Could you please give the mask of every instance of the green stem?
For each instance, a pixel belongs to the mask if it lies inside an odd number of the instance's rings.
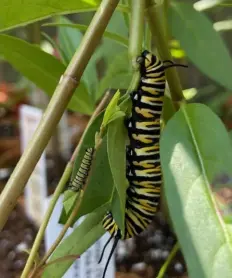
[[[111,96],[110,91],[109,89],[105,94],[101,101],[98,105],[91,117],[88,123],[88,126],[86,127],[84,132],[78,144],[78,145],[74,151],[72,157],[71,156],[71,161],[73,164],[79,152],[84,138],[87,133],[89,127],[92,123],[93,121],[104,108],[110,100]]]
[[[44,233],[49,221],[57,201],[65,186],[70,176],[72,171],[72,167],[71,163],[68,163],[65,169],[61,179],[54,193],[48,209],[42,223],[38,232],[35,240],[25,267],[21,276],[21,278],[27,278],[34,262],[36,257],[42,240],[44,236]]]
[[[146,50],[151,51],[151,32],[149,27],[146,23],[145,41],[145,49],[148,49]]]
[[[161,268],[159,272],[157,277],[155,278],[163,278],[168,267],[175,256],[178,250],[179,250],[179,246],[178,242],[177,242],[170,253],[167,259]]]
[[[31,41],[31,43],[39,45],[41,41],[40,23],[41,22],[36,22],[34,23],[33,23],[27,26],[27,36],[30,43]]]
[[[170,51],[169,52],[168,42],[164,28],[162,22],[162,18],[160,14],[160,6],[155,4],[152,0],[146,0],[146,11],[147,17],[151,32],[155,40],[158,51],[162,60],[172,60],[172,57]],[[166,76],[167,80],[170,90],[171,96],[175,106],[176,110],[178,110],[180,105],[180,102],[184,102],[184,98],[180,81],[178,74],[175,68],[173,67],[166,70]]]
[[[60,81],[42,118],[39,125],[28,146],[24,152],[9,180],[0,196],[0,230],[3,228],[10,214],[17,202],[17,200],[22,193],[26,183],[38,161],[59,121],[76,88],[83,73],[94,51],[98,45],[110,19],[119,1],[120,0],[103,0],[98,10],[92,20],[87,31],[84,36],[82,41],[78,49],[72,59]]]
[[[141,54],[142,48],[144,30],[145,0],[134,0],[131,5],[131,23],[130,28],[129,49],[129,55],[132,60],[132,66],[136,71],[138,67],[136,60],[137,57]]]
[[[36,268],[31,275],[30,278],[35,277],[37,272],[46,262],[48,258],[49,258],[56,248],[60,243],[65,235],[70,226],[73,224],[73,221],[79,209],[82,199],[83,195],[83,191],[81,191],[81,195],[74,207],[72,212],[69,217],[66,223],[62,229],[62,230],[58,236],[55,241],[49,249]],[[26,275],[25,278],[27,277]],[[21,278],[23,278],[22,276]]]
[[[130,19],[130,15],[129,12],[123,12],[123,15],[126,26],[129,28]],[[128,7],[129,7],[128,2],[127,0],[122,0],[123,5],[124,5]]]

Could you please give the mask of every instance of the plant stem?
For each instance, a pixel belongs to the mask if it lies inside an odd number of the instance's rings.
[[[129,11],[128,13],[124,12],[123,15],[126,26],[129,28],[130,18]],[[122,4],[128,7],[129,7],[128,2],[127,0],[122,0]]]
[[[25,267],[21,276],[21,278],[27,278],[35,259],[42,240],[44,236],[44,233],[49,221],[54,208],[59,197],[62,192],[64,187],[70,176],[72,171],[72,166],[69,161],[66,167],[57,187],[54,193],[48,209],[42,223],[36,236],[36,238],[33,244],[33,246],[30,252],[30,254]]]
[[[145,32],[145,49],[148,49],[146,50],[151,51],[151,45],[152,47],[151,42],[151,32],[149,27],[147,23],[146,25]]]
[[[179,250],[179,246],[178,241],[174,246],[167,259],[161,268],[159,272],[157,277],[155,278],[163,278],[168,267],[175,256],[178,250]]]
[[[77,213],[80,206],[84,191],[82,189],[81,194],[81,195],[76,204],[66,223],[58,236],[55,241],[49,249],[38,265],[34,270],[30,277],[31,278],[36,277],[36,274],[39,269],[45,264],[47,260],[54,251],[61,241],[65,235],[71,224],[72,224],[75,217]],[[26,276],[24,277],[26,278]],[[21,278],[23,278],[22,276]]]
[[[75,150],[74,151],[72,156],[66,167],[57,187],[54,193],[48,209],[42,223],[38,232],[30,253],[30,254],[25,267],[21,276],[21,278],[27,278],[37,254],[42,240],[44,236],[45,230],[47,226],[50,219],[52,213],[60,195],[63,191],[65,185],[70,177],[72,171],[73,165],[74,162],[79,153],[80,149],[81,146],[86,133],[89,127],[93,121],[105,106],[111,97],[109,92],[108,90],[97,107],[92,115],[84,132]]]
[[[133,0],[131,8],[131,23],[130,28],[129,49],[129,55],[132,60],[132,66],[136,71],[138,67],[136,60],[136,58],[141,54],[143,38],[144,30],[144,26],[145,6],[145,0]]]
[[[82,41],[78,49],[72,59],[60,81],[42,118],[39,125],[28,146],[24,152],[15,169],[5,187],[0,197],[0,230],[3,228],[8,218],[10,213],[16,204],[18,198],[21,194],[31,174],[54,131],[65,109],[71,98],[73,93],[77,86],[85,68],[94,51],[98,45],[105,29],[119,1],[120,0],[103,0],[98,10],[92,20],[87,31],[84,36]]]
[[[148,21],[151,31],[152,34],[155,40],[158,51],[162,60],[172,60],[172,57],[170,51],[169,52],[168,42],[164,28],[162,23],[162,19],[160,13],[160,5],[156,5],[153,0],[146,0],[146,12]],[[180,102],[184,102],[184,98],[183,96],[182,89],[178,74],[175,68],[173,67],[166,70],[166,76],[167,80],[170,90],[171,96],[175,106],[176,110],[178,110],[180,105]]]

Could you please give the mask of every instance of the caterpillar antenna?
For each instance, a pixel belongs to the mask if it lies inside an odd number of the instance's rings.
[[[164,65],[164,69],[170,68],[173,67],[187,67],[185,68],[189,67],[187,65],[179,64],[174,64],[173,62],[173,64],[165,66]]]

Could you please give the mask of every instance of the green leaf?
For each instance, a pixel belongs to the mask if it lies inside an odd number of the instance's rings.
[[[115,58],[115,53],[119,54],[125,51],[125,47],[121,45],[117,42],[105,37],[103,37],[103,42],[100,46],[99,52],[103,53],[102,54],[103,58],[106,62],[107,67],[113,61],[111,60]],[[115,33],[123,37],[128,37],[128,29],[124,21],[123,16],[121,12],[116,11],[111,18],[109,23],[107,27],[107,32]]]
[[[123,52],[116,56],[112,61],[109,66],[105,75],[100,82],[99,85],[97,96],[97,98],[100,98],[106,89],[111,88],[123,89],[128,88],[129,85],[132,77],[132,72],[131,70],[127,52]]]
[[[52,55],[48,54],[41,50],[36,46],[28,43],[22,40],[10,36],[4,35],[0,35],[0,52],[8,62],[26,77],[33,82],[51,97],[61,77],[65,70],[65,66],[54,57]],[[79,86],[75,92],[70,102],[69,103],[68,108],[72,110],[91,115],[92,111],[88,102],[88,93],[84,83],[80,82]]]
[[[68,0],[70,1],[62,0],[57,1],[37,0],[26,0],[22,1],[14,0],[1,0],[0,19],[0,31],[1,31],[24,25],[30,23],[52,16],[60,14],[82,12],[91,11],[97,8],[101,1],[99,0]]]
[[[58,38],[60,45],[60,47],[65,58],[66,64],[67,66],[68,64],[72,58],[76,50],[79,46],[83,37],[83,34],[76,28],[70,28],[72,22],[67,18],[62,16],[60,16],[57,21],[57,25],[61,24],[68,25],[65,27],[59,27],[58,30]],[[98,84],[97,72],[96,67],[96,59],[95,61],[96,51],[93,56],[88,63],[88,64],[83,74],[82,79],[84,82],[87,88],[90,96],[94,96],[96,93],[96,88]],[[95,101],[95,97],[89,97],[89,103],[91,103],[92,108],[93,108]]]
[[[112,40],[125,47],[128,47],[128,39],[124,37],[119,35],[116,33],[105,31],[104,34],[105,37]],[[88,26],[83,24],[73,24],[55,23],[46,23],[48,24],[44,24],[44,26],[55,26],[64,27],[68,27],[79,30],[84,31],[86,31],[88,28]]]
[[[207,107],[201,104],[191,104],[187,105],[182,105],[181,109],[170,119],[161,137],[161,161],[164,178],[165,193],[171,218],[187,264],[189,277],[214,278],[220,277],[227,278],[231,277],[232,269],[232,245],[230,227],[224,223],[217,209],[211,190],[211,186],[215,178],[222,173],[232,177],[232,146],[225,128],[219,118]]]
[[[83,215],[85,215],[91,212],[95,209],[105,204],[110,203],[112,197],[114,184],[111,173],[107,153],[107,142],[106,137],[103,140],[101,145],[95,155],[95,159],[93,162],[91,174],[88,185],[85,192],[75,221]],[[78,157],[76,158],[72,175],[72,179],[74,178],[79,168],[86,149],[95,145],[95,135],[97,131],[99,131],[102,121],[104,112],[102,112],[93,122],[89,128],[83,140]],[[66,212],[64,208],[59,222],[63,224],[66,223],[71,211]],[[76,200],[74,197],[67,200],[65,206],[69,209],[75,205]]]
[[[76,192],[72,190],[69,189],[64,192],[63,204],[64,212],[66,215],[69,214],[72,209],[74,205],[78,199],[80,195],[80,192]]]
[[[120,97],[120,91],[118,90],[114,95],[107,107],[105,111],[102,125],[105,126],[109,123],[114,113],[119,112],[118,102]]]
[[[113,113],[109,120],[107,124],[108,124],[114,121],[119,118],[124,117],[125,117],[126,114],[122,111],[115,111],[117,112]]]
[[[113,122],[109,125],[107,134],[108,144],[107,148],[108,150],[108,154],[110,167],[113,178],[114,184],[119,198],[120,204],[120,210],[112,210],[113,215],[116,222],[123,234],[124,232],[124,226],[125,208],[126,194],[126,190],[128,186],[128,182],[126,178],[126,157],[125,153],[126,147],[127,132],[124,123],[124,118],[119,118]]]
[[[59,46],[56,41],[47,34],[43,32],[41,32],[41,35],[45,38],[48,43],[50,43],[54,51],[56,48],[56,52],[57,51],[59,56],[60,56],[62,63],[65,63],[64,57],[62,56],[62,52]]]
[[[228,133],[232,144],[232,130],[231,129]]]
[[[185,51],[190,60],[205,74],[223,86],[231,90],[232,88],[232,80],[231,76],[232,68],[232,60],[228,51],[221,37],[214,29],[212,23],[205,14],[196,11],[191,3],[177,2],[172,2],[169,17],[169,25],[171,28],[172,33],[175,38],[180,41],[181,46]]]
[[[49,261],[50,262],[63,257],[70,255],[80,255],[84,253],[88,248],[102,236],[106,232],[102,226],[102,220],[105,212],[105,208],[103,207],[88,215],[86,218],[72,233],[72,234],[65,238],[61,243],[56,249],[52,255]],[[46,267],[43,273],[42,277],[45,278],[62,277],[75,260],[75,259],[71,260],[67,260],[57,262]]]
[[[223,106],[228,100],[231,96],[231,92],[218,92],[218,94],[216,94],[216,96],[208,98],[207,101],[207,106],[209,106],[216,114],[221,115],[223,112]]]

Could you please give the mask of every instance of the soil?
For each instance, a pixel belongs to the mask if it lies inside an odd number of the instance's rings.
[[[151,226],[144,233],[137,237],[119,243],[116,253],[117,278],[140,278],[152,278],[156,277],[159,270],[165,261],[176,241],[174,235],[172,234],[168,225],[161,214],[157,214]],[[11,214],[9,219],[4,229],[0,234],[0,278],[19,278],[26,261],[28,254],[24,251],[30,249],[36,234],[37,229],[34,225],[26,216],[22,207],[19,203]],[[186,278],[186,270],[183,258],[180,252],[178,252],[168,269],[166,277],[175,278],[179,277]],[[42,245],[40,251],[41,256],[44,252],[44,245]]]

